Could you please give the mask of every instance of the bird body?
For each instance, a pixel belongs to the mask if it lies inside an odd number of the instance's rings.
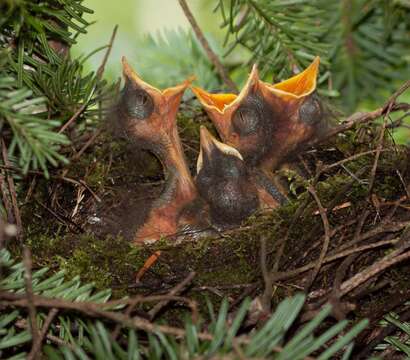
[[[176,124],[176,116],[182,95],[190,82],[186,81],[180,85],[163,90],[158,89],[143,81],[130,66],[124,57],[123,60],[123,70],[125,81],[125,85],[118,103],[117,109],[120,126],[127,138],[132,140],[138,147],[153,152],[161,162],[165,171],[166,187],[160,196],[152,205],[144,224],[137,232],[134,238],[134,243],[155,241],[162,237],[170,236],[176,234],[179,228],[186,225],[183,214],[185,208],[191,204],[198,196],[195,184],[187,166]]]
[[[323,118],[323,108],[315,92],[319,63],[318,58],[303,72],[278,84],[268,84],[260,80],[256,66],[254,66],[246,84],[239,94],[211,94],[200,88],[191,87],[205,109],[216,128],[223,142],[219,141],[202,125],[200,131],[200,151],[197,163],[197,173],[195,180],[191,175],[185,159],[176,123],[176,116],[183,93],[189,85],[189,81],[164,90],[160,90],[146,83],[133,71],[124,58],[123,63],[125,83],[118,106],[119,121],[124,134],[141,148],[152,151],[162,163],[166,176],[166,186],[160,197],[154,202],[144,224],[135,234],[134,243],[155,241],[162,237],[170,237],[182,231],[206,227],[210,224],[220,229],[239,225],[254,212],[262,208],[276,208],[284,202],[285,198],[274,185],[271,170],[276,169],[292,155],[297,152],[317,134]]]

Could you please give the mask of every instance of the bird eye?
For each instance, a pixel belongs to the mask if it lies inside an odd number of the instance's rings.
[[[154,111],[154,103],[152,98],[145,90],[133,88],[127,84],[123,92],[122,99],[127,111],[130,116],[139,120],[147,119]]]
[[[141,106],[146,105],[149,100],[148,94],[147,93],[139,92],[141,93],[137,93],[135,99],[136,97],[135,104],[136,102],[136,106]]]
[[[261,115],[257,108],[254,108],[247,105],[242,105],[237,109],[233,115],[233,119],[232,120],[234,129],[239,135],[244,136],[249,135],[256,132],[260,123],[261,119]]]
[[[318,122],[322,119],[323,113],[321,104],[319,100],[316,96],[312,96],[307,99],[301,106],[299,110],[299,116],[302,121],[310,125],[312,125],[317,122]]]

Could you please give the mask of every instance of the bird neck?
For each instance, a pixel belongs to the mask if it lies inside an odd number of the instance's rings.
[[[167,187],[172,188],[174,196],[182,200],[189,201],[196,197],[197,191],[183,152],[181,142],[177,130],[175,129],[169,134],[167,144],[168,146],[164,147],[163,153],[160,157],[166,171],[167,183],[168,183]]]

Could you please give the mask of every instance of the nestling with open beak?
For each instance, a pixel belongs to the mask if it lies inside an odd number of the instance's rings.
[[[192,89],[210,117],[223,141],[239,151],[248,165],[260,167],[268,171],[276,169],[315,137],[320,136],[325,124],[323,107],[315,92],[320,59],[317,57],[308,68],[299,74],[280,83],[271,85],[260,80],[256,66],[254,66],[246,84],[239,95],[231,94],[211,94],[195,86]]]
[[[199,193],[209,206],[211,222],[216,226],[220,228],[224,228],[238,225],[250,215],[261,207],[269,207],[273,208],[278,207],[283,199],[279,193],[271,194],[269,188],[265,188],[261,182],[255,180],[254,176],[247,168],[240,153],[235,149],[215,139],[204,126],[201,126],[200,133],[200,152],[197,163],[197,171],[196,182]]]
[[[159,199],[154,202],[144,224],[137,232],[134,239],[135,243],[158,240],[161,236],[168,236],[176,234],[180,228],[185,227],[195,221],[186,209],[192,206],[198,196],[195,184],[187,166],[177,129],[176,118],[179,105],[184,92],[190,81],[185,82],[180,85],[163,90],[159,90],[143,81],[131,68],[125,58],[122,58],[125,83],[116,110],[116,117],[127,138],[131,139],[140,148],[152,151],[160,160],[165,170],[166,176],[166,187]]]

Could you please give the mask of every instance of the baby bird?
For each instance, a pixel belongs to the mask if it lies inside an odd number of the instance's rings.
[[[166,186],[159,199],[154,202],[144,224],[137,232],[134,238],[134,243],[159,240],[159,238],[176,234],[180,228],[188,226],[190,222],[194,222],[191,211],[185,212],[186,207],[191,207],[199,195],[186,163],[177,129],[176,120],[177,111],[183,94],[189,84],[189,80],[174,87],[160,90],[144,82],[132,69],[125,58],[122,58],[125,83],[116,110],[116,117],[119,122],[120,127],[128,138],[132,140],[140,148],[152,151],[160,160],[165,170],[166,176]]]
[[[200,133],[200,151],[197,163],[197,171],[196,182],[199,193],[208,205],[212,224],[220,228],[225,228],[238,225],[249,216],[261,207],[277,207],[281,203],[283,199],[277,191],[273,196],[271,192],[261,181],[255,181],[255,176],[247,168],[241,154],[235,149],[215,139],[204,126],[201,126]]]
[[[211,94],[197,87],[192,87],[193,91],[210,117],[223,141],[240,151],[248,165],[270,171],[276,169],[320,133],[323,126],[324,111],[315,91],[319,65],[318,56],[307,69],[295,76],[280,83],[271,85],[260,80],[256,66],[254,66],[246,84],[239,95],[231,94]]]

